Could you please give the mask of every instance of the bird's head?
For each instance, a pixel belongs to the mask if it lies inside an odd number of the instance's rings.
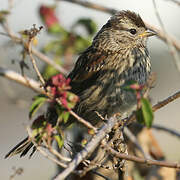
[[[101,41],[105,42],[104,43],[100,43],[105,45],[108,44],[108,49],[117,50],[117,47],[122,48],[130,48],[134,46],[144,45],[145,47],[147,39],[147,38],[156,34],[156,33],[147,29],[143,21],[139,15],[133,12],[129,11],[120,11],[110,18],[108,21],[102,28],[99,32],[94,39],[94,42]],[[102,48],[106,48],[105,46]]]

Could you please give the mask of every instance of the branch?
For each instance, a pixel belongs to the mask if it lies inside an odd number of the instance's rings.
[[[124,154],[125,153],[120,153],[111,148],[112,147],[107,146],[105,147],[110,154],[122,159],[127,159],[125,160],[133,161],[135,162],[144,164],[149,165],[157,165],[159,166],[171,168],[175,168],[180,169],[180,164],[176,163],[168,162],[164,161],[160,161],[148,159],[142,158],[136,156]]]
[[[153,0],[154,9],[158,20],[162,29],[162,31],[165,35],[165,39],[169,48],[170,53],[171,53],[174,58],[174,62],[176,66],[178,71],[180,72],[180,61],[179,56],[174,46],[173,47],[173,42],[172,44],[171,40],[167,35],[167,33],[164,25],[161,19],[159,12],[158,12],[155,0]]]
[[[42,90],[44,89],[40,88],[40,84],[36,81],[30,78],[26,77],[26,78],[21,75],[18,73],[12,70],[10,70],[6,68],[0,67],[0,75],[6,78],[14,81],[29,88],[30,88],[39,93],[39,92],[41,93],[44,91]]]
[[[73,172],[80,163],[83,160],[92,152],[93,152],[95,148],[99,145],[101,141],[105,136],[106,134],[110,133],[112,129],[117,122],[117,119],[115,117],[111,117],[113,118],[108,119],[107,124],[103,125],[103,126],[99,131],[91,140],[84,148],[83,150],[78,153],[77,154],[74,158],[71,163],[69,163],[67,168],[57,176],[54,180],[56,180],[65,179],[69,174]]]
[[[139,151],[143,154],[144,158],[149,158],[150,157],[149,154],[146,154],[141,146],[138,141],[135,135],[131,132],[129,128],[126,127],[124,130],[125,135],[127,136],[130,141],[134,144]]]
[[[45,152],[35,141],[31,132],[30,128],[29,127],[25,128],[27,129],[28,134],[31,139],[31,141],[39,152],[45,157],[50,160],[62,167],[65,168],[67,168],[67,165],[50,156],[49,157],[48,153]]]
[[[176,5],[180,6],[180,2],[177,0],[167,0],[165,1],[170,1],[176,4]]]
[[[90,123],[79,116],[74,112],[71,110],[69,111],[71,115],[75,117],[80,123],[84,124],[87,128],[95,130],[94,131],[95,134],[97,132],[97,128],[96,128]]]
[[[98,4],[86,1],[80,0],[59,0],[62,1],[68,2],[80,5],[84,7],[93,9],[107,13],[112,14],[114,14],[118,11],[112,8],[109,8]]]
[[[60,0],[58,1],[63,1],[77,4],[82,6],[85,7],[93,9],[107,13],[112,14],[114,14],[119,11],[118,10],[106,7],[103,6],[95,3],[87,2],[89,1],[77,0]],[[150,23],[145,23],[148,28],[156,32],[158,37],[162,40],[166,42],[166,38],[168,38],[176,49],[180,51],[180,42],[172,37],[172,36],[166,33],[166,34],[161,30],[156,27],[149,24]]]
[[[180,133],[177,131],[173,129],[168,128],[161,125],[152,125],[151,129],[152,128],[158,130],[165,131],[171,134],[171,135],[178,136],[176,137],[180,138]]]
[[[47,56],[42,53],[34,48],[32,48],[32,54],[39,58],[40,60],[45,62],[46,63],[50,65],[58,71],[64,74],[64,75],[68,75],[68,71],[56,63],[51,59]],[[19,44],[23,44],[21,45],[25,46],[23,39],[20,38],[14,34],[13,34],[9,29],[7,33],[1,32],[0,33],[2,35],[8,37],[14,42]]]
[[[159,102],[153,106],[153,110],[154,112],[163,107],[177,99],[180,98],[180,91],[177,92],[165,99]]]
[[[68,71],[56,63],[47,56],[42,53],[39,51],[33,48],[32,49],[32,54],[33,54],[41,60],[50,65],[57,70],[65,75],[68,75]]]
[[[154,113],[155,112],[165,106],[177,99],[180,98],[180,91],[177,92],[165,99],[161,101],[154,105],[153,105],[152,109]],[[131,122],[135,121],[136,117],[134,113],[126,120],[126,124],[130,124]]]

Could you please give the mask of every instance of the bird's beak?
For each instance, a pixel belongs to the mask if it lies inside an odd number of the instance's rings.
[[[142,33],[138,35],[141,37],[148,37],[156,35],[156,32],[155,32],[151,30],[147,30]]]

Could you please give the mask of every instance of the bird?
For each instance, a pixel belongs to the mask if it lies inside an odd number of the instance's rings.
[[[95,126],[99,126],[102,121],[102,117],[110,117],[117,113],[123,114],[127,114],[131,113],[133,108],[136,104],[136,97],[135,93],[126,90],[122,88],[126,82],[133,80],[142,85],[146,84],[151,72],[151,62],[147,46],[147,41],[148,37],[156,35],[155,32],[147,28],[140,15],[128,10],[122,10],[113,15],[94,37],[91,45],[83,52],[80,55],[76,62],[74,67],[67,77],[71,79],[70,85],[71,87],[71,92],[79,96],[79,100],[74,109],[73,110],[80,116],[91,123]],[[34,144],[27,138],[26,138],[11,150],[5,157],[6,158],[21,152],[20,156],[24,156]]]

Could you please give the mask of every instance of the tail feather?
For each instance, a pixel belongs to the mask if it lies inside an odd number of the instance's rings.
[[[8,158],[13,156],[17,154],[20,154],[20,157],[22,157],[26,155],[27,153],[31,148],[32,147],[33,147],[33,144],[27,136],[26,138],[19,143],[11,150],[5,155],[5,158]],[[33,156],[31,155],[35,152],[36,148],[33,148],[33,152],[32,152],[30,156]]]

